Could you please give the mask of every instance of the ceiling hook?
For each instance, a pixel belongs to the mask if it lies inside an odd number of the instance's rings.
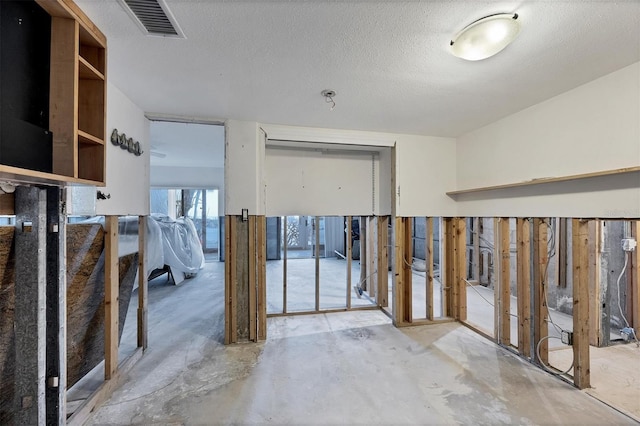
[[[332,105],[330,110],[331,112],[335,108],[336,104],[333,98],[334,97],[336,96],[336,91],[326,89],[321,92],[321,95],[325,98],[325,102],[333,104]]]

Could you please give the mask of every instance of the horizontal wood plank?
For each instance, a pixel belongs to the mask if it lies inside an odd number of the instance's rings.
[[[545,184],[562,182],[592,178],[631,173],[640,172],[640,166],[606,170],[602,171],[556,177],[537,178],[521,182],[498,185],[471,188],[446,192],[447,196],[455,196],[465,194],[504,189],[522,187]]]

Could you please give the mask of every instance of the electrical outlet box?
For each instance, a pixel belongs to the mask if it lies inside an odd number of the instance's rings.
[[[636,240],[633,238],[624,238],[626,239],[622,239],[622,247],[624,251],[628,252],[632,251],[636,248],[637,244]]]
[[[562,343],[563,343],[570,346],[573,345],[573,334],[571,331],[563,330],[562,329],[561,338]]]

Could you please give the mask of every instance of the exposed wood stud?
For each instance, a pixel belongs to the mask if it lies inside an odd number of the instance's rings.
[[[412,253],[412,218],[406,216],[403,220],[404,231],[403,229],[403,251],[402,255],[404,292],[403,297],[403,323],[412,323],[413,319],[412,304],[412,260],[413,262]]]
[[[573,246],[573,343],[574,365],[574,383],[579,389],[590,388],[589,328],[589,299],[588,276],[588,222],[577,219],[572,219]]]
[[[258,216],[258,238],[257,242],[258,248],[258,340],[266,340],[267,336],[267,309],[266,286],[266,216]]]
[[[248,338],[252,341],[257,341],[257,262],[256,239],[257,234],[256,229],[256,217],[252,215],[248,217],[248,293],[249,333]]]
[[[347,269],[346,274],[346,305],[347,309],[351,309],[352,305],[351,297],[352,265],[352,216],[346,216],[346,236],[345,240],[346,244],[346,248],[345,252],[346,256],[346,265]]]
[[[224,220],[225,232],[224,230],[225,240],[224,248],[225,250],[225,260],[224,264],[225,270],[225,331],[225,344],[229,344],[232,343],[231,326],[231,320],[232,314],[231,310],[232,306],[231,301],[232,267],[231,266],[232,262],[231,255],[231,224],[232,216],[226,215]]]
[[[501,267],[502,263],[500,229],[500,219],[496,217],[493,221],[494,246],[492,252],[494,276],[494,304],[493,308],[494,324],[493,337],[494,335],[494,341],[499,342],[500,338],[501,330],[500,326],[501,322],[501,293],[500,289],[501,285]]]
[[[284,241],[283,248],[283,313],[287,313],[287,265],[288,261],[287,257],[288,253],[288,237],[287,233],[288,231],[287,227],[288,223],[288,217],[284,215],[283,237]]]
[[[377,263],[378,272],[377,275],[377,285],[378,289],[377,296],[377,302],[380,307],[388,307],[388,232],[389,216],[379,216],[377,220],[378,229],[377,234],[377,248],[378,246],[377,255],[378,256]]]
[[[456,314],[455,318],[460,321],[467,321],[467,262],[466,239],[466,218],[456,218],[455,221],[456,233],[455,238],[456,242],[455,265],[456,271],[454,284],[454,288],[456,291]]]
[[[441,260],[441,265],[440,265],[442,285],[443,289],[442,294],[443,317],[453,317],[454,313],[452,306],[451,287],[454,279],[453,254],[453,243],[452,218],[442,218],[442,224],[441,222],[443,236],[441,244],[442,244],[442,251],[444,259]]]
[[[139,253],[138,262],[138,305],[137,342],[137,346],[146,349],[148,346],[148,287],[147,272],[145,266],[146,232],[147,216],[139,216],[138,223],[138,249]]]
[[[479,228],[480,218],[474,217],[472,219],[473,227],[472,231],[473,251],[472,264],[473,262],[473,279],[480,283],[480,233]]]
[[[534,338],[533,342],[536,346],[539,341],[548,335],[548,323],[547,325],[548,311],[545,292],[547,284],[545,274],[548,262],[547,225],[542,218],[534,218],[533,223],[534,245],[533,261],[534,283],[533,281],[534,295],[533,307],[534,313]],[[538,361],[548,365],[548,339],[545,339],[540,345],[540,358]]]
[[[457,218],[452,218],[450,222],[451,236],[451,240],[452,242],[450,246],[451,254],[450,258],[451,264],[451,273],[448,286],[449,288],[451,307],[450,311],[453,318],[458,320],[459,300],[459,282],[460,274],[458,260],[458,237],[457,226],[458,222]]]
[[[394,325],[399,327],[403,320],[404,289],[405,283],[403,282],[404,276],[404,264],[403,260],[404,240],[404,235],[403,218],[399,217],[395,217],[393,230],[394,240],[394,253],[393,276],[393,305],[392,314]]]
[[[510,223],[509,218],[502,218],[500,221],[500,303],[500,343],[506,346],[511,345],[511,340],[510,335],[511,331],[510,312]]]
[[[602,303],[600,295],[600,273],[601,257],[600,246],[601,242],[600,237],[601,222],[597,220],[588,221],[588,281],[590,309],[589,312],[589,340],[590,344],[599,347],[603,342],[602,317],[603,316],[602,307]]]
[[[118,245],[118,216],[109,215],[105,217],[105,297],[104,301],[105,307],[105,379],[109,380],[116,374],[118,363],[119,310],[119,268]]]
[[[394,315],[396,326],[400,326],[405,323],[412,323],[412,272],[411,263],[408,262],[407,258],[411,259],[412,247],[412,232],[411,234],[412,219],[404,217],[402,218],[396,218],[395,237],[395,270],[394,274],[396,281],[394,289],[394,304],[396,308]]]
[[[367,280],[368,284],[367,287],[370,297],[377,300],[377,232],[377,221],[375,216],[368,216],[366,224],[367,249],[366,258],[366,262],[368,266],[367,270],[368,274]]]
[[[632,293],[632,316],[631,323],[635,331],[636,337],[640,336],[640,247],[636,247],[635,251],[631,254],[632,260],[632,272],[633,278],[631,295]],[[640,243],[640,220],[632,221],[632,229],[635,240]]]
[[[517,293],[518,339],[518,350],[520,354],[526,357],[532,357],[531,350],[531,335],[530,331],[531,319],[531,303],[530,294],[531,278],[530,225],[528,220],[523,218],[518,218],[516,223],[517,245],[517,283],[518,289]]]
[[[319,230],[320,226],[319,222],[320,218],[319,216],[315,216],[314,221],[314,232],[315,240],[314,244],[315,262],[315,310],[318,311],[320,310],[320,268],[319,243],[320,235]]]
[[[426,220],[426,237],[425,235],[426,261],[426,316],[428,320],[434,320],[434,307],[433,303],[434,297],[433,283],[434,279],[434,255],[433,251],[434,247],[433,240],[433,218],[429,216]]]

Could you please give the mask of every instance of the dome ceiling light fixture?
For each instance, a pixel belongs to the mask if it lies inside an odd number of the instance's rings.
[[[468,25],[453,38],[450,43],[451,52],[454,56],[471,61],[475,61],[488,58],[500,52],[516,38],[520,31],[520,26],[517,13],[501,13],[484,17]]]

